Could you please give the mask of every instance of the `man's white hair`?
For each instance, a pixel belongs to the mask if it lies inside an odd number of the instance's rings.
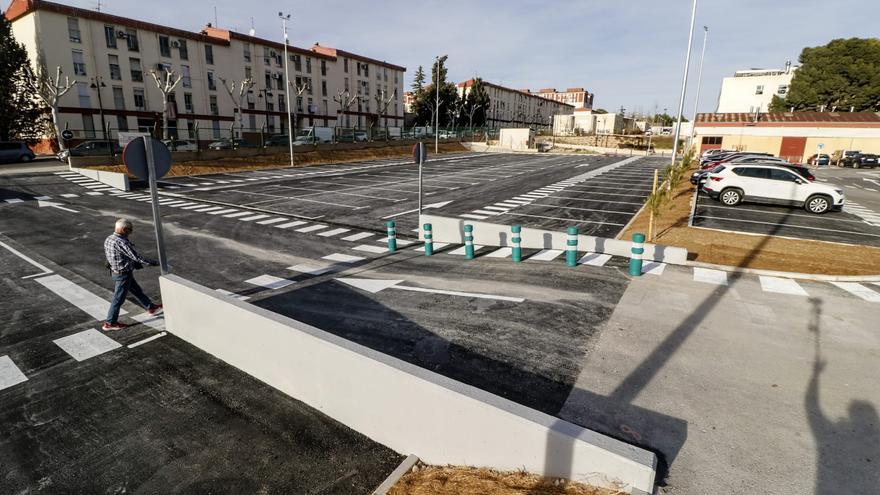
[[[121,218],[116,221],[115,226],[115,231],[119,231],[127,229],[132,229],[133,225],[131,221],[127,219],[123,218]]]

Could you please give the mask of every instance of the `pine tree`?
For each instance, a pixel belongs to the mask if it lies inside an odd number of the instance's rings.
[[[424,90],[424,86],[426,79],[425,74],[422,66],[420,65],[417,69],[414,75],[414,80],[411,87],[412,91],[414,95],[420,94]]]
[[[11,23],[0,13],[0,140],[24,140],[35,142],[42,137],[46,129],[46,116],[31,88],[34,75],[29,69],[30,61],[24,46],[16,41],[12,33]]]

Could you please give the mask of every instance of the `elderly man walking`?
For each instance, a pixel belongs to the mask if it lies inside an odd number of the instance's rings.
[[[134,271],[141,268],[145,265],[158,266],[160,262],[141,257],[134,248],[133,244],[128,238],[134,229],[131,221],[126,219],[120,219],[116,221],[114,233],[108,236],[104,242],[104,249],[108,265],[112,273],[112,278],[115,284],[114,296],[105,321],[102,326],[102,330],[118,330],[128,326],[117,321],[121,307],[125,300],[127,293],[131,293],[139,304],[146,309],[148,314],[154,315],[162,309],[162,305],[153,304],[151,300],[146,296],[134,277]]]

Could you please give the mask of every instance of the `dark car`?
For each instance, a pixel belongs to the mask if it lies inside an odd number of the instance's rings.
[[[853,168],[874,168],[878,166],[878,155],[872,154],[859,154],[858,161],[853,164]]]
[[[289,136],[285,134],[286,135],[274,135],[265,140],[264,147],[289,146],[290,143]]]
[[[14,141],[0,141],[0,162],[29,162],[34,160],[35,156],[26,143]]]
[[[811,165],[822,166],[828,166],[831,160],[830,156],[826,154],[820,154],[818,155],[814,154],[808,158],[807,163]]]
[[[223,139],[211,143],[207,146],[211,150],[228,150],[242,148],[255,148],[259,146],[240,138],[233,140],[227,139]]]
[[[122,149],[117,142],[113,141],[97,140],[92,141],[85,141],[74,147],[60,152],[57,156],[60,161],[66,161],[68,156],[88,156],[117,155],[122,153]]]

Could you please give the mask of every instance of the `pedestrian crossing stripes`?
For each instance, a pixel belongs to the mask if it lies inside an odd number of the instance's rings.
[[[27,381],[27,378],[15,364],[9,356],[3,355],[5,356],[0,356],[0,390],[2,390]]]

